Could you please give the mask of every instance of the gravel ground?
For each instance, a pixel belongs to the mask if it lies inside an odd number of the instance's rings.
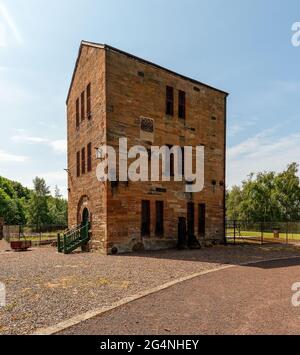
[[[0,334],[32,334],[36,329],[53,325],[79,314],[96,309],[103,306],[108,306],[121,299],[160,285],[178,278],[199,272],[216,268],[225,264],[237,264],[269,258],[277,258],[293,256],[300,256],[300,249],[295,247],[273,246],[239,246],[217,247],[194,251],[180,251],[175,250],[117,256],[105,256],[95,253],[76,253],[69,255],[58,254],[54,248],[41,248],[22,253],[5,252],[7,245],[0,241],[0,281],[5,283],[7,291],[7,304],[5,308],[0,308]]]
[[[293,293],[290,288],[300,278],[300,260],[297,258],[263,263],[245,267],[240,266],[201,276],[138,300],[100,316],[88,320],[63,331],[59,335],[177,335],[296,335],[300,335],[300,326],[299,321],[300,309],[292,306],[291,300]]]

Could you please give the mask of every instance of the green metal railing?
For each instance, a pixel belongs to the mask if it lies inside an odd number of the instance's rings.
[[[58,252],[60,253],[69,254],[75,250],[80,247],[82,247],[88,243],[89,239],[89,223],[84,226],[77,226],[76,228],[69,230],[62,236],[59,233],[57,242]]]

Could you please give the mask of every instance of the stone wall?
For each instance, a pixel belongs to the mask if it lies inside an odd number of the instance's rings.
[[[84,208],[89,208],[91,224],[91,249],[106,251],[107,231],[106,225],[107,217],[106,208],[107,204],[106,199],[106,195],[107,185],[99,183],[96,178],[96,168],[97,164],[96,155],[96,148],[106,143],[106,106],[105,83],[105,51],[100,49],[87,46],[82,46],[77,67],[75,71],[67,106],[68,126],[68,161],[69,177],[68,181],[69,187],[69,229],[81,223]],[[85,117],[84,121],[80,122],[79,129],[76,128],[76,100],[86,88],[89,83],[91,83],[91,110],[92,114],[91,118]],[[88,143],[92,143],[92,172],[87,172],[78,178],[76,171],[76,153],[84,147],[86,151]]]
[[[89,209],[91,216],[92,249],[110,253],[114,246],[120,252],[132,251],[140,248],[157,249],[173,247],[177,245],[177,226],[179,217],[187,217],[187,204],[192,201],[195,205],[195,233],[204,243],[204,236],[198,236],[198,204],[206,204],[206,231],[205,240],[224,241],[225,147],[226,94],[203,85],[198,84],[175,75],[169,72],[138,60],[107,47],[98,47],[91,45],[82,45],[68,100],[68,140],[69,194],[69,227],[80,224],[82,211],[85,207]],[[96,167],[98,163],[94,149],[105,143],[118,148],[119,138],[128,137],[129,146],[140,145],[150,148],[150,144],[141,139],[140,128],[140,117],[147,117],[154,120],[154,145],[205,146],[205,188],[202,192],[191,195],[185,193],[185,182],[162,182],[158,183],[144,182],[120,182],[116,184],[98,182],[96,175]],[[76,100],[90,81],[92,89],[92,120],[86,118],[76,130]],[[92,142],[92,172],[76,178],[76,152],[87,146],[88,142]],[[149,237],[141,238],[141,200],[149,200],[151,207],[151,232]],[[164,235],[157,237],[155,233],[155,201],[164,201]],[[166,85],[172,86],[175,90],[175,111],[173,117],[165,115]],[[178,90],[186,91],[186,120],[178,119]]]
[[[106,55],[107,71],[107,104],[109,109],[107,115],[107,144],[118,147],[118,138],[129,137],[129,148],[134,145],[140,145],[150,148],[145,141],[140,139],[140,116],[154,118],[155,126],[154,139],[153,144],[157,146],[168,145],[190,146],[205,145],[205,188],[203,192],[190,195],[185,193],[185,182],[147,183],[143,182],[135,183],[129,182],[128,186],[122,182],[116,189],[108,189],[108,224],[109,248],[116,246],[121,251],[130,251],[134,245],[143,243],[145,248],[154,249],[175,246],[177,242],[177,235],[178,217],[187,217],[187,202],[195,202],[195,232],[198,236],[198,204],[206,203],[206,238],[219,241],[224,241],[224,204],[225,182],[224,170],[225,158],[224,152],[225,142],[225,105],[226,95],[205,86],[197,85],[150,65],[142,63],[116,51],[108,50]],[[150,200],[151,206],[151,233],[150,238],[141,238],[141,200]],[[164,201],[164,236],[157,238],[155,234],[155,201]],[[175,88],[175,110],[173,118],[165,115],[166,85]],[[178,119],[178,90],[186,91],[186,120]],[[165,189],[164,193],[157,192],[156,188]]]

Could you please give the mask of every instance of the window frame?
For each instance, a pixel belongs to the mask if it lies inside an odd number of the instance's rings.
[[[81,94],[81,122],[85,120],[85,92],[84,90]]]
[[[87,103],[86,102],[87,115],[88,119],[91,119],[91,84],[90,82],[87,86],[86,91],[86,101]]]
[[[80,101],[78,97],[76,100],[76,129],[78,129],[80,125]]]
[[[79,177],[80,177],[81,170],[80,165],[80,152],[79,150],[76,154],[76,176]]]
[[[90,142],[87,146],[87,172],[91,172],[92,170],[92,145]]]
[[[85,152],[85,148],[86,147],[82,148],[81,153],[81,173],[83,176],[86,172],[86,161]]]
[[[167,87],[166,85],[166,110],[165,108],[166,115],[170,116],[174,116],[174,88],[168,85]]]
[[[178,95],[178,117],[181,119],[185,120],[186,118],[186,92],[182,90],[179,90]]]

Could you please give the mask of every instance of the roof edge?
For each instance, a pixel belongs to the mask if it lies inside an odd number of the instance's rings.
[[[158,69],[163,70],[167,72],[172,75],[179,77],[182,79],[189,81],[196,85],[200,85],[223,94],[227,97],[229,93],[204,83],[197,80],[184,75],[178,73],[169,69],[142,58],[121,50],[109,45],[86,41],[81,41],[81,42],[76,62],[72,77],[71,83],[68,91],[68,95],[66,100],[66,104],[68,104],[69,99],[75,76],[79,62],[80,57],[83,46],[88,46],[100,49],[108,50],[122,54],[132,59],[154,67]]]

